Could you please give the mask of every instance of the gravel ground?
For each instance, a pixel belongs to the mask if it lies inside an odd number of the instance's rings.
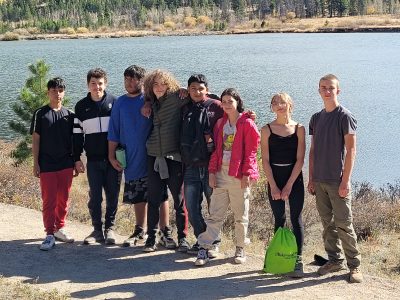
[[[293,279],[260,273],[263,263],[263,257],[249,254],[247,263],[243,265],[233,265],[232,253],[225,253],[204,267],[194,267],[194,257],[165,249],[149,254],[143,253],[140,247],[126,248],[100,245],[86,246],[82,245],[82,240],[92,229],[88,226],[69,221],[67,229],[77,240],[72,244],[58,243],[53,250],[47,252],[37,249],[44,237],[42,221],[40,212],[16,206],[0,203],[0,275],[11,279],[34,284],[38,288],[49,291],[54,289],[69,294],[74,299],[192,299],[233,299],[237,298],[256,299],[398,299],[400,292],[398,282],[366,275],[364,284],[349,284],[346,280],[346,272],[320,277],[316,275],[316,266],[306,264],[306,276],[301,279]],[[121,243],[125,237],[117,236],[117,243]]]

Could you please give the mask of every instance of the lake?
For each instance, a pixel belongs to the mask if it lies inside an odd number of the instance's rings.
[[[108,71],[109,83],[108,90],[115,95],[123,94],[123,72],[128,65],[137,64],[149,69],[162,68],[173,72],[184,87],[188,78],[192,73],[203,73],[208,77],[211,91],[220,94],[226,87],[236,87],[241,94],[246,107],[256,111],[260,127],[274,118],[269,109],[270,98],[276,92],[285,91],[291,95],[295,104],[293,118],[307,127],[311,115],[322,108],[322,102],[317,91],[319,78],[328,73],[336,74],[340,78],[341,93],[338,100],[358,118],[358,151],[353,177],[354,181],[368,181],[377,186],[400,179],[400,94],[399,90],[400,74],[400,33],[346,33],[308,34],[256,34],[215,36],[153,37],[115,39],[59,40],[0,42],[0,90],[2,94],[0,116],[0,138],[5,139],[15,138],[8,128],[8,121],[14,117],[10,105],[15,101],[29,73],[26,66],[42,58],[51,66],[51,76],[63,76],[67,83],[67,94],[71,100],[71,107],[86,94],[86,73],[90,68],[101,67]]]

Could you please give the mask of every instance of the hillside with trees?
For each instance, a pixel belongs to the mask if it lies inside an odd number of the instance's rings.
[[[400,0],[24,0],[0,0],[0,34],[20,28],[24,28],[35,33],[58,33],[66,28],[83,33],[87,31],[96,31],[102,28],[124,30],[148,29],[158,25],[168,29],[190,28],[201,25],[204,30],[223,30],[233,23],[254,22],[258,21],[263,25],[262,21],[272,17],[289,19],[300,18],[358,16],[380,14],[400,14]]]

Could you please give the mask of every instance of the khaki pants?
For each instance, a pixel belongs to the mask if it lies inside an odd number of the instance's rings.
[[[219,233],[223,224],[230,203],[234,215],[235,225],[235,244],[239,247],[244,247],[247,239],[249,203],[250,189],[251,188],[241,189],[241,181],[238,179],[228,175],[228,166],[222,166],[222,170],[216,174],[217,182],[217,186],[213,191],[209,208],[209,216],[206,220],[207,227],[205,232],[201,233],[198,237],[198,242],[201,248],[210,249],[212,248],[212,243],[219,237]]]
[[[336,261],[344,260],[342,249],[343,248],[348,267],[351,268],[359,267],[361,262],[361,256],[357,246],[357,239],[352,222],[351,197],[350,193],[346,198],[341,198],[338,193],[339,184],[325,183],[319,183],[315,182],[316,204],[323,226],[323,237],[325,249],[328,255],[329,260]]]

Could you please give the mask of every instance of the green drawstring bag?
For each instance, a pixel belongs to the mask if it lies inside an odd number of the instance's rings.
[[[266,273],[277,274],[281,274],[288,273],[294,271],[295,266],[297,257],[297,245],[296,240],[294,235],[289,228],[285,228],[279,227],[269,245],[266,251],[263,271]]]

